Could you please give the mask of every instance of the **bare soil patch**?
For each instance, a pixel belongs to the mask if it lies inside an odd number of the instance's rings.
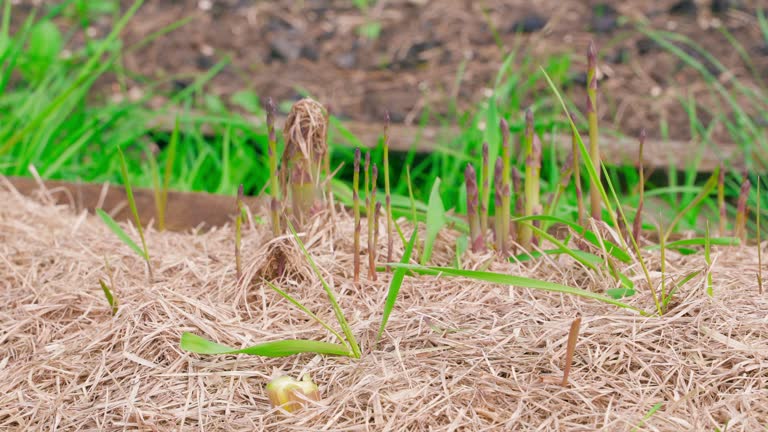
[[[300,89],[306,89],[339,116],[360,121],[382,121],[388,109],[394,122],[416,123],[424,110],[446,114],[454,99],[460,108],[469,108],[484,99],[507,51],[518,43],[524,48],[517,65],[527,53],[538,60],[552,54],[571,55],[569,95],[580,107],[584,101],[585,55],[588,39],[595,39],[602,54],[600,115],[606,123],[634,137],[645,126],[652,137],[659,137],[661,120],[668,122],[671,139],[690,139],[688,115],[680,104],[680,98],[693,98],[707,108],[698,113],[705,124],[724,109],[699,74],[636,30],[634,23],[642,20],[655,29],[671,30],[694,40],[729,69],[722,74],[699,53],[685,49],[726,85],[734,76],[755,89],[768,72],[768,48],[757,23],[756,12],[760,2],[745,0],[679,0],[615,2],[566,0],[473,2],[450,0],[436,2],[405,0],[375,2],[366,14],[349,2],[335,0],[250,2],[245,1],[149,0],[126,31],[127,41],[134,41],[185,16],[195,16],[195,22],[126,57],[125,64],[131,70],[153,77],[173,78],[173,85],[180,88],[228,54],[233,62],[213,81],[212,90],[226,95],[247,87],[276,99],[298,99]],[[372,41],[359,35],[358,28],[370,20],[381,24],[380,37]],[[723,35],[720,29],[725,28],[745,49],[750,65]],[[714,131],[714,137],[727,138],[726,129]],[[459,68],[465,68],[460,81],[456,81]],[[521,42],[515,32],[523,32]],[[107,21],[101,31],[109,29]]]
[[[156,280],[149,285],[140,260],[96,218],[58,206],[46,205],[3,189],[0,196],[0,308],[0,428],[7,430],[169,430],[616,430],[711,430],[728,424],[728,430],[757,431],[768,416],[768,332],[765,320],[768,298],[756,294],[754,251],[743,247],[714,250],[715,298],[706,296],[700,276],[682,289],[672,310],[663,318],[644,318],[609,305],[551,293],[434,277],[407,278],[383,341],[373,346],[389,276],[352,285],[352,218],[340,212],[333,222],[321,214],[306,230],[303,239],[332,284],[364,351],[361,360],[306,355],[277,359],[237,356],[202,357],[179,350],[180,333],[187,330],[236,347],[279,338],[331,339],[319,327],[261,284],[259,277],[271,277],[324,319],[333,316],[320,285],[290,239],[270,239],[266,225],[247,230],[244,237],[245,281],[236,284],[232,229],[228,226],[196,234],[147,231]],[[270,408],[263,386],[276,373],[296,375],[309,372],[322,391],[323,401],[295,416],[287,417]],[[524,265],[494,263],[492,270],[550,280],[601,292],[614,282],[594,276],[568,259],[543,259]],[[584,320],[568,388],[549,383],[545,377],[561,377],[568,327],[577,314]],[[669,254],[668,270],[675,280],[705,265],[703,257]],[[433,261],[448,265],[455,235],[448,231],[441,233]],[[110,278],[121,308],[113,318],[98,285],[99,278]],[[643,287],[629,302],[650,311],[653,300]],[[475,267],[489,257],[467,256],[464,266]],[[658,259],[649,254],[654,277],[658,277]],[[661,407],[646,420],[642,419],[659,402]],[[105,271],[104,256],[114,269],[111,275]],[[281,260],[282,274],[275,272],[275,260]],[[396,241],[397,257],[403,246]]]

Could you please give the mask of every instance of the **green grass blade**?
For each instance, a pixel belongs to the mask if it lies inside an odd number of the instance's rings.
[[[122,175],[127,198],[141,241],[144,253],[141,255],[146,258],[148,265],[150,258],[142,227],[141,222],[130,182],[128,172],[127,164],[122,150],[118,147],[118,153],[120,158],[121,170]]]
[[[740,244],[740,240],[735,237],[723,237],[709,238],[703,237],[705,238],[695,238],[679,240],[668,243],[664,245],[668,249],[672,249],[683,248],[687,246],[706,246],[708,241],[710,245],[725,246],[736,246]],[[648,250],[658,250],[661,245],[651,245],[644,248]]]
[[[611,298],[593,292],[570,286],[513,275],[473,270],[465,270],[446,267],[425,267],[416,265],[400,264],[393,264],[392,268],[402,268],[412,270],[418,273],[432,275],[445,275],[457,277],[463,277],[497,284],[522,287],[550,292],[554,292],[568,294],[599,301],[637,312],[643,315],[647,315],[647,313],[637,308]]]
[[[717,186],[719,173],[719,167],[714,170],[714,171],[697,196],[682,210],[676,216],[663,234],[666,239],[672,233],[675,227],[685,215],[704,200],[715,188]]]
[[[167,152],[162,189],[161,199],[161,203],[163,210],[163,214],[165,214],[167,209],[167,200],[170,183],[171,178],[173,174],[173,169],[175,162],[176,155],[179,137],[179,131],[180,129],[178,116],[175,121],[174,129],[170,139]]]
[[[405,276],[407,269],[399,268],[394,271],[383,310],[382,320],[378,332],[376,340],[378,342],[380,340],[392,311],[395,305],[399,291]],[[417,237],[417,231],[415,228],[405,249],[401,262],[403,265],[409,263]]]
[[[343,343],[345,344],[345,339],[337,332],[333,329],[325,322],[307,308],[301,303],[297,300],[268,280],[263,280],[269,287],[280,295],[299,309],[330,332]]]
[[[419,241],[418,238],[418,222],[416,207],[416,202],[414,198],[413,190],[410,172],[410,167],[406,165],[406,177],[409,196],[410,203],[411,217],[411,221],[414,227],[414,233],[416,236],[415,244],[414,248],[415,248],[416,255],[419,255],[418,250]]]
[[[149,164],[149,169],[152,182],[153,192],[158,228],[160,230],[164,230],[165,222],[164,208],[162,206],[162,194],[161,190],[159,169],[154,156],[149,149],[145,149],[146,158]]]
[[[135,251],[137,255],[141,257],[146,260],[147,257],[142,250],[128,235],[117,223],[114,219],[101,209],[96,209],[96,212],[112,232],[125,244]]]
[[[111,308],[113,316],[117,314],[118,309],[118,305],[116,300],[113,296],[110,289],[105,282],[101,279],[98,280],[104,293],[106,299]]]
[[[213,342],[192,333],[186,332],[181,336],[180,348],[188,352],[211,355],[244,354],[268,357],[284,357],[304,353],[310,353],[345,356],[351,356],[349,349],[345,345],[309,340],[282,340],[264,343],[241,349],[237,349]]]
[[[426,238],[420,261],[421,265],[426,265],[431,258],[435,240],[438,234],[446,222],[445,213],[445,209],[440,194],[440,186],[441,182],[440,177],[436,178],[431,191],[426,217]]]
[[[606,251],[613,257],[624,263],[632,262],[629,254],[619,246],[605,239],[599,239],[596,233],[578,225],[574,222],[563,219],[555,216],[547,215],[534,215],[536,216],[521,217],[513,219],[512,222],[521,222],[538,220],[543,222],[558,223],[568,226],[590,243],[602,249],[605,246]]]
[[[591,184],[596,185],[605,206],[605,208],[614,226],[618,226],[615,214],[604,187],[602,185],[598,171],[601,167],[596,167],[591,158],[590,154],[581,137],[564,100],[557,87],[551,79],[545,69],[541,66],[541,70],[552,91],[560,103],[565,113],[575,138],[578,144],[583,162],[588,174]]]
[[[344,333],[347,342],[353,353],[353,357],[358,358],[362,355],[359,346],[343,313],[336,299],[335,295],[323,277],[321,272],[298,235],[292,223],[287,219],[289,228],[294,238],[314,272],[319,279],[326,293],[338,322]]]
[[[565,253],[561,247],[557,249],[551,249],[540,251],[534,251],[522,253],[509,259],[512,262],[524,262],[533,259],[539,258],[545,255],[560,255]],[[579,256],[580,260],[589,261],[593,266],[598,266],[604,261],[596,255],[576,249],[569,249],[571,253]]]
[[[531,230],[554,245],[558,247],[561,252],[569,256],[586,267],[594,271],[597,271],[597,267],[589,259],[585,259],[579,254],[575,253],[564,244],[547,232],[537,227],[532,223],[528,221],[522,221],[523,224],[531,228]]]
[[[709,220],[707,220],[706,225],[705,239],[704,248],[705,261],[707,265],[707,285],[706,290],[709,297],[713,297],[713,282],[711,268],[712,264],[711,257],[711,250],[710,227]]]
[[[99,43],[83,68],[77,79],[65,90],[60,94],[38,114],[29,121],[26,125],[18,131],[0,147],[0,156],[9,151],[27,135],[38,128],[48,117],[57,112],[73,94],[82,89],[91,85],[95,80],[107,67],[111,63],[111,59],[105,62],[102,58],[104,54],[115,41],[124,28],[143,3],[143,0],[136,0],[125,14],[115,24],[109,35]]]

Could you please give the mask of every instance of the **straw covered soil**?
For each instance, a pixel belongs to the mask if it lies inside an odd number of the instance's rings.
[[[321,215],[305,230],[304,241],[332,284],[364,351],[361,359],[304,355],[274,359],[243,356],[200,357],[179,350],[179,337],[187,330],[236,347],[282,338],[332,339],[326,332],[258,281],[270,277],[321,316],[334,322],[322,289],[290,238],[269,239],[266,224],[244,234],[245,280],[236,284],[232,232],[229,226],[203,233],[147,232],[156,280],[149,285],[142,261],[95,217],[1,191],[0,208],[0,429],[5,430],[535,430],[712,430],[728,423],[728,430],[759,431],[768,419],[768,299],[757,294],[754,251],[745,248],[717,249],[714,264],[715,298],[706,297],[701,276],[683,288],[672,310],[662,318],[645,317],[595,301],[532,290],[435,277],[407,278],[384,338],[376,349],[373,345],[390,276],[382,275],[377,283],[352,284],[351,220],[340,212],[332,225]],[[263,388],[271,376],[282,373],[297,377],[308,372],[320,387],[323,401],[291,417],[271,408]],[[613,285],[610,279],[596,278],[568,260],[547,259],[523,265],[493,264],[492,269],[597,290]],[[568,328],[578,314],[583,320],[568,387],[560,387]],[[669,272],[677,279],[704,266],[703,257],[670,255]],[[442,233],[434,255],[437,263],[450,264],[453,233]],[[121,307],[113,318],[97,279],[110,280]],[[650,311],[653,303],[643,286],[629,301]],[[489,257],[464,257],[465,267],[477,266]],[[650,257],[656,278],[659,260]],[[403,245],[395,242],[398,257]],[[105,256],[113,271],[106,271]]]

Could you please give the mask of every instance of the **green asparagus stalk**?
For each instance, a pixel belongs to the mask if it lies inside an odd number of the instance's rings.
[[[568,186],[572,177],[573,169],[574,154],[570,153],[565,160],[561,169],[560,181],[558,187],[553,195],[551,196],[547,205],[547,210],[546,215],[553,215],[556,208],[563,193],[564,193]]]
[[[378,169],[376,164],[373,162],[371,169],[371,186],[368,198],[368,209],[367,213],[368,229],[368,244],[369,264],[368,275],[369,279],[376,281],[375,262],[375,254],[377,246],[377,235],[378,231],[376,207],[381,205],[376,200],[376,196]]]
[[[644,205],[644,191],[645,187],[644,164],[643,151],[646,138],[646,133],[645,129],[642,129],[640,134],[639,145],[639,151],[637,165],[637,169],[639,177],[639,200],[637,210],[633,224],[633,228],[632,235],[636,243],[639,244],[642,225],[642,213]]]
[[[514,194],[516,198],[515,205],[515,216],[517,217],[522,215],[524,210],[524,197],[522,191],[522,175],[517,167],[513,166],[512,169],[512,181],[514,190]]]
[[[503,117],[500,121],[500,126],[502,137],[502,159],[503,163],[502,170],[502,214],[503,222],[502,226],[503,246],[502,252],[506,255],[508,248],[510,232],[511,212],[511,146],[510,132],[508,123]]]
[[[734,236],[740,239],[742,244],[746,244],[746,223],[748,216],[747,200],[751,186],[750,180],[745,176],[741,186],[740,193],[737,204],[737,211],[734,230]]]
[[[756,274],[756,277],[758,285],[759,294],[762,295],[763,291],[762,264],[762,255],[761,232],[760,224],[761,214],[761,193],[760,189],[761,185],[760,177],[758,177],[757,182],[757,195],[756,212],[755,216],[756,224],[757,249],[758,261],[758,270]]]
[[[484,251],[484,236],[481,230],[480,219],[478,210],[479,202],[479,194],[475,170],[472,165],[468,163],[465,170],[465,180],[467,195],[467,215],[470,232],[470,242],[472,251],[476,253]]]
[[[496,161],[494,173],[495,193],[495,219],[494,236],[497,253],[504,255],[506,254],[506,248],[505,225],[503,206],[504,187],[503,176],[503,161],[500,156]]]
[[[487,234],[489,226],[488,225],[488,218],[490,194],[490,175],[489,150],[488,142],[484,142],[482,146],[481,184],[480,199],[480,216],[481,230],[484,237]]]
[[[587,79],[587,109],[586,109],[589,126],[590,152],[590,157],[596,169],[597,176],[597,180],[600,180],[601,174],[601,159],[598,138],[597,97],[597,52],[594,41],[590,41],[587,53],[588,66]],[[590,188],[591,210],[592,217],[597,220],[601,220],[601,197],[598,192],[599,188],[598,184],[593,183]]]
[[[390,117],[387,111],[386,118],[386,123],[383,144],[383,154],[384,172],[385,192],[386,214],[387,220],[387,262],[393,262],[393,224],[391,200],[389,166],[389,135]],[[386,268],[389,272],[389,267]]]
[[[280,201],[280,189],[278,175],[278,164],[277,143],[274,122],[276,108],[271,96],[267,101],[266,108],[267,118],[266,122],[268,131],[268,152],[270,176],[270,194],[271,198],[270,205],[270,211],[272,222],[272,230],[274,236],[279,236],[281,232],[280,213],[279,205]]]
[[[525,197],[524,216],[532,216],[536,213],[540,213],[540,188],[539,184],[541,161],[541,146],[534,133],[534,122],[532,109],[526,110],[526,126],[523,150],[526,158],[525,177]],[[530,251],[533,232],[530,226],[526,224],[520,224],[519,231],[518,241],[524,250]]]
[[[242,237],[243,209],[243,199],[244,193],[242,184],[240,184],[238,188],[236,201],[235,236],[235,253],[236,275],[237,281],[241,281],[242,276],[241,241]]]
[[[577,132],[572,129],[572,145],[573,167],[573,176],[576,192],[578,211],[578,224],[583,227],[585,220],[585,209],[580,172],[581,165],[580,158],[581,153],[578,142]],[[575,120],[571,113],[571,119],[575,125]]]
[[[726,236],[727,224],[727,212],[725,200],[725,168],[721,162],[720,169],[718,178],[717,195],[717,199],[719,211],[719,236]]]
[[[377,256],[378,240],[379,236],[380,216],[382,206],[380,201],[377,201],[375,205],[373,218],[374,220],[374,239],[373,243],[374,247],[370,256],[369,266],[369,270],[373,276],[371,280],[376,281],[377,279],[375,268],[375,263]]]
[[[361,227],[359,189],[359,177],[361,153],[360,149],[356,147],[355,151],[354,162],[353,185],[353,197],[354,229],[354,279],[355,284],[359,283],[360,263],[360,235]]]

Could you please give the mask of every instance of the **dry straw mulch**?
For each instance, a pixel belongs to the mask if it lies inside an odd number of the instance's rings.
[[[407,278],[385,336],[378,349],[372,346],[390,276],[355,287],[351,284],[351,220],[341,213],[332,231],[321,215],[303,238],[334,287],[365,352],[360,360],[306,355],[275,359],[241,356],[204,357],[183,352],[178,348],[180,333],[188,330],[236,347],[279,338],[330,339],[323,330],[257,281],[284,272],[276,281],[321,316],[334,321],[321,287],[289,238],[270,240],[266,224],[244,236],[245,284],[234,283],[233,234],[229,226],[204,233],[147,233],[157,280],[149,285],[142,262],[95,217],[42,203],[3,190],[0,199],[0,430],[248,430],[633,430],[687,431],[720,429],[728,422],[728,431],[762,429],[768,420],[768,299],[756,294],[754,252],[746,248],[719,249],[715,254],[715,298],[706,297],[701,276],[683,289],[673,310],[663,318],[644,318],[609,305],[567,296],[447,278]],[[263,387],[274,373],[298,375],[309,372],[324,396],[320,404],[291,417],[271,409]],[[570,261],[546,259],[524,265],[496,264],[492,268],[602,291],[611,280],[595,278]],[[569,388],[550,383],[561,376],[568,328],[576,315],[584,317]],[[112,267],[111,281],[121,309],[113,318],[99,287],[98,278],[111,279],[103,261],[106,256]],[[703,266],[703,258],[672,255],[668,268],[676,278]],[[436,251],[436,261],[449,262],[451,233],[445,232]],[[629,301],[651,310],[651,299],[643,289]],[[485,257],[466,257],[465,266],[477,265]],[[659,402],[662,406],[644,422],[643,417]]]

